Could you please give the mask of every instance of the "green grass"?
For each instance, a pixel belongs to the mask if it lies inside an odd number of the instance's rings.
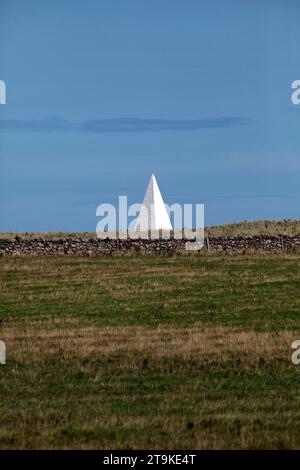
[[[0,278],[1,310],[3,319],[20,320],[25,317],[41,318],[66,317],[78,318],[86,324],[91,323],[100,326],[143,325],[155,326],[161,324],[188,326],[199,322],[205,324],[247,328],[276,330],[285,328],[293,329],[299,326],[300,298],[298,294],[300,278],[300,255],[257,255],[228,256],[220,255],[179,255],[171,257],[165,256],[65,258],[2,258]]]
[[[0,448],[217,448],[300,448],[300,367],[293,366],[290,360],[292,340],[300,338],[299,312],[300,254],[255,254],[250,255],[185,254],[172,256],[53,257],[0,257],[0,336],[7,344],[7,366],[0,366]]]

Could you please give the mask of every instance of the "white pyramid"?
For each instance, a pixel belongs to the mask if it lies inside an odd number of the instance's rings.
[[[150,179],[148,187],[146,191],[140,213],[136,222],[134,230],[136,231],[159,230],[172,230],[172,227],[169,216],[167,211],[160,191],[154,174],[153,174]]]

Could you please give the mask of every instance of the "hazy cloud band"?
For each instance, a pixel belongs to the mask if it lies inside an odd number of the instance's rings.
[[[73,131],[89,133],[97,133],[146,132],[169,131],[184,131],[205,129],[232,128],[253,125],[253,120],[248,118],[240,117],[216,117],[214,118],[188,119],[154,119],[132,118],[96,119],[87,120],[77,123],[67,121],[57,118],[50,118],[42,120],[22,120],[14,119],[0,120],[0,130],[17,130],[40,131]]]

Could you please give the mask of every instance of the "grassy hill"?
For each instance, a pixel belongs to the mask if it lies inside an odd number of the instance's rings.
[[[203,448],[300,448],[300,404],[299,368],[291,363],[291,341],[300,338],[299,310],[300,254],[215,255],[108,257],[83,258],[69,257],[0,258],[0,338],[7,343],[7,364],[0,367],[0,449],[20,448],[108,448],[188,449]]]
[[[247,221],[210,227],[206,228],[206,235],[214,237],[223,236],[238,236],[261,235],[295,235],[300,234],[300,220],[261,220],[256,221]]]
[[[300,234],[300,220],[266,220],[260,221],[246,221],[209,227],[205,227],[205,235],[211,237],[232,236],[267,235],[293,235]],[[24,238],[29,239],[41,237],[50,239],[53,238],[78,237],[89,238],[96,238],[95,232],[20,232],[18,235]],[[15,238],[16,234],[18,233],[0,232],[0,238],[11,239]]]

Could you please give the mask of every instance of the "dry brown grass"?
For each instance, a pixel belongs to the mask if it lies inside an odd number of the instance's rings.
[[[49,355],[59,351],[84,358],[93,353],[101,355],[108,355],[125,351],[131,351],[135,353],[142,353],[157,358],[177,356],[186,360],[194,356],[199,359],[201,355],[210,356],[215,363],[217,359],[222,362],[234,354],[240,354],[245,366],[258,362],[262,356],[266,361],[290,356],[290,345],[296,334],[291,331],[281,331],[276,333],[266,332],[242,331],[224,327],[210,327],[196,326],[188,328],[168,327],[161,326],[156,328],[152,328],[140,326],[132,327],[81,327],[79,321],[66,325],[65,321],[48,322],[44,320],[41,324],[29,323],[22,329],[14,327],[12,328],[4,326],[1,330],[1,336],[12,348],[12,352],[15,359],[21,358],[24,353],[34,353],[34,358],[39,361],[45,349]]]

